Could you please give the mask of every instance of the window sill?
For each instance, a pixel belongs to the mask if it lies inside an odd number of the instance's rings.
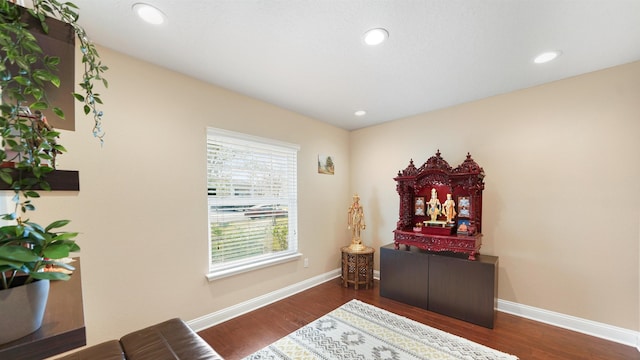
[[[206,276],[209,281],[213,281],[219,279],[267,267],[283,263],[297,260],[302,257],[302,253],[293,253],[278,257],[274,257],[260,261],[256,261],[246,264],[237,265],[229,268],[215,269],[210,271]]]

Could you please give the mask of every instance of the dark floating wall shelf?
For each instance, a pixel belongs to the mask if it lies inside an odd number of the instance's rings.
[[[74,170],[55,170],[45,176],[45,180],[50,184],[52,190],[61,191],[79,191],[79,172]],[[4,181],[0,181],[0,190],[11,190],[8,184],[7,185]],[[33,190],[41,190],[38,186]]]

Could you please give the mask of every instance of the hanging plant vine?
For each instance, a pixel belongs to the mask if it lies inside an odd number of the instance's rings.
[[[72,95],[79,101],[84,103],[83,108],[85,115],[92,114],[94,120],[93,135],[103,141],[105,133],[102,127],[102,122],[103,112],[98,109],[98,104],[103,104],[99,94],[94,93],[94,81],[101,81],[106,89],[108,86],[108,82],[102,75],[109,68],[102,64],[97,50],[95,46],[88,38],[84,29],[76,23],[79,17],[78,8],[75,4],[68,2],[61,3],[55,0],[34,0],[33,4],[35,8],[27,10],[34,16],[39,19],[46,33],[47,27],[45,20],[46,16],[57,18],[71,26],[74,30],[80,43],[80,49],[82,53],[82,62],[84,66],[83,80],[79,83],[85,94],[75,93]]]

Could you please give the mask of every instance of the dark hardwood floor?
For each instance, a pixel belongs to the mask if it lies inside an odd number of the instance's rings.
[[[640,353],[635,347],[627,346],[500,312],[497,313],[494,329],[489,329],[408,305],[380,296],[377,280],[373,289],[366,290],[341,287],[340,279],[335,279],[257,310],[202,331],[198,333],[227,360],[241,359],[318,318],[352,299],[357,299],[425,324],[507,353],[518,356],[521,360],[576,359],[590,359],[625,360],[640,359]]]

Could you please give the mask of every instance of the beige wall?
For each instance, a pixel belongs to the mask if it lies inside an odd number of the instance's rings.
[[[368,226],[364,242],[376,247],[392,242],[392,231],[398,218],[398,199],[393,178],[413,158],[418,167],[439,149],[444,157],[454,168],[463,161],[468,151],[486,172],[483,214],[484,243],[480,252],[500,256],[499,298],[632,330],[639,330],[639,296],[640,140],[640,62],[622,66],[376,126],[352,132],[350,189],[359,193],[368,216]]]
[[[33,219],[40,221],[64,218],[72,219],[70,230],[80,231],[83,287],[88,342],[92,344],[174,316],[191,320],[338,268],[339,250],[346,232],[343,214],[349,205],[348,180],[349,159],[348,132],[259,101],[251,99],[101,48],[103,62],[111,68],[106,75],[111,85],[108,90],[100,92],[105,103],[104,128],[107,134],[103,148],[91,135],[92,121],[77,112],[77,132],[64,132],[61,141],[70,152],[60,157],[60,169],[79,169],[81,191],[75,194],[55,193],[47,196],[37,203],[40,210]],[[211,282],[204,279],[208,268],[206,178],[206,126],[213,126],[299,144],[299,212],[306,215],[299,217],[299,251],[309,258],[309,268],[303,268],[301,260]],[[317,174],[317,157],[319,153],[333,156],[337,171],[333,176]]]
[[[90,134],[92,121],[77,111],[76,132],[63,132],[61,141],[70,152],[60,158],[60,168],[80,170],[80,193],[52,193],[39,200],[35,221],[71,218],[70,230],[80,231],[85,319],[89,345],[176,315],[190,320],[338,268],[340,247],[349,243],[344,217],[353,191],[360,193],[369,225],[363,233],[365,243],[377,247],[391,242],[398,204],[393,176],[413,158],[420,164],[439,148],[451,165],[457,165],[469,150],[486,171],[483,252],[500,256],[500,298],[638,331],[640,214],[639,149],[637,138],[640,128],[640,62],[629,65],[349,133],[317,121],[101,48],[111,88],[102,92],[107,136],[103,148]],[[207,283],[207,232],[205,164],[205,126],[214,126],[299,144],[299,228],[300,250],[310,261],[307,269],[298,261]],[[317,154],[332,154],[337,169],[334,176],[316,174]]]

